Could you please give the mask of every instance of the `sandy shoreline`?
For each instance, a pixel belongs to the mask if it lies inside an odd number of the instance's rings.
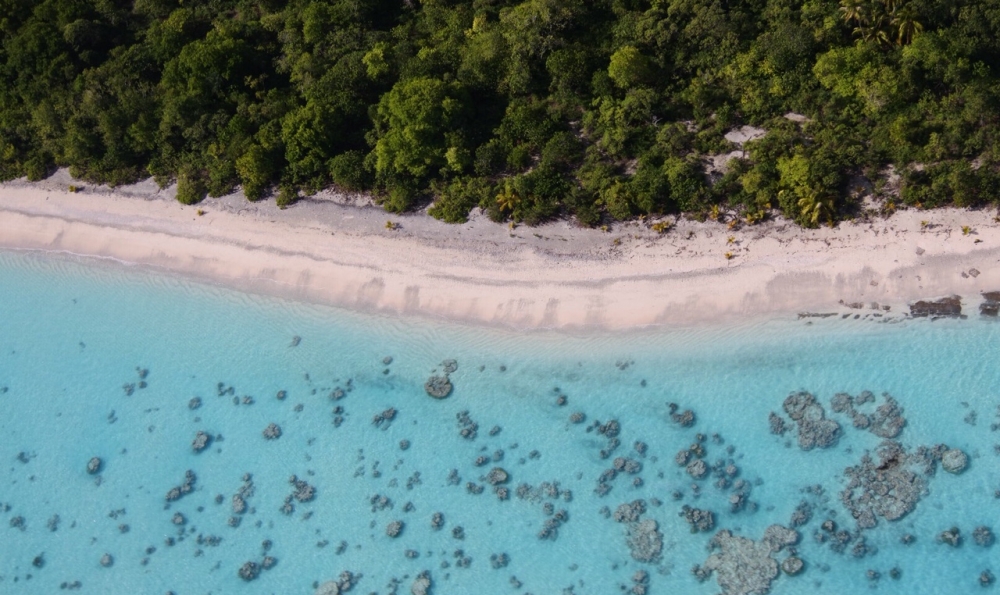
[[[842,304],[889,305],[891,315],[901,315],[913,300],[956,294],[975,305],[981,292],[1000,289],[1000,227],[991,211],[900,211],[890,218],[869,223],[844,223],[833,229],[803,230],[786,222],[771,222],[730,232],[723,224],[683,221],[663,236],[638,223],[619,225],[607,232],[578,228],[567,222],[511,229],[478,216],[465,225],[446,225],[420,213],[396,216],[325,193],[282,211],[270,203],[250,203],[237,195],[207,200],[194,208],[176,203],[170,190],[160,191],[150,181],[114,190],[84,186],[83,192],[69,193],[70,176],[62,171],[40,183],[17,181],[0,184],[0,249],[61,251],[134,263],[251,291],[360,310],[444,318],[456,321],[518,328],[623,329],[653,325],[677,326],[766,315],[850,311]],[[385,229],[387,219],[400,224],[398,230]]]

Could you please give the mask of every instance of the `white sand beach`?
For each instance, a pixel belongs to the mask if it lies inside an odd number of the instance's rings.
[[[903,210],[888,218],[805,231],[788,221],[772,221],[731,231],[722,223],[682,221],[662,235],[640,222],[615,225],[608,231],[580,228],[568,221],[510,229],[478,215],[464,225],[443,224],[422,213],[392,216],[363,198],[322,193],[281,211],[271,202],[250,203],[238,194],[187,206],[177,203],[171,189],[160,191],[152,181],[113,190],[73,181],[64,170],[41,182],[12,181],[0,185],[0,249],[53,251],[120,260],[251,291],[362,310],[434,317],[519,328],[622,329],[655,325],[687,325],[765,315],[794,315],[804,312],[845,312],[890,307],[889,316],[902,315],[913,300],[957,294],[974,306],[980,292],[1000,289],[1000,228],[993,210]],[[398,229],[386,229],[386,220],[398,223]],[[84,188],[71,194],[71,183]]]

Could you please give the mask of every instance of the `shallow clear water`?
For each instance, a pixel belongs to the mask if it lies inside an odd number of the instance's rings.
[[[978,590],[981,571],[1000,572],[996,549],[973,543],[973,528],[993,525],[1000,511],[996,422],[1000,397],[1000,326],[976,319],[878,324],[870,320],[764,321],[734,327],[577,336],[545,332],[519,333],[348,312],[231,292],[123,267],[34,254],[0,254],[0,593],[55,593],[62,587],[85,593],[307,593],[346,570],[360,575],[352,593],[409,593],[415,575],[429,570],[434,593],[613,593],[632,588],[636,569],[649,572],[648,593],[718,593],[716,578],[700,584],[689,569],[706,561],[710,538],[720,528],[757,540],[771,523],[787,524],[803,500],[813,510],[796,551],[807,568],[800,576],[776,578],[771,593],[846,593],[862,589],[933,594]],[[834,393],[889,392],[904,409],[907,423],[898,440],[907,448],[944,443],[970,454],[970,467],[961,475],[936,472],[914,512],[863,532],[872,553],[859,557],[813,539],[826,518],[851,531],[856,526],[840,501],[845,469],[882,442],[829,407]],[[769,432],[768,415],[799,389],[813,393],[844,434],[833,448],[801,451],[792,431],[780,437]],[[713,476],[696,482],[673,459],[703,432],[706,462],[731,461],[752,490],[745,510],[729,512],[731,488],[717,488]],[[601,511],[641,498],[664,536],[660,560],[646,564],[631,558],[624,525]],[[452,396],[440,401],[428,397],[422,384],[449,357],[458,361]],[[606,496],[595,494],[598,479],[618,456],[641,462],[640,473],[619,473]],[[715,512],[715,529],[693,535],[680,512],[684,504]],[[282,513],[293,473],[315,488],[316,498]],[[278,562],[250,583],[237,576],[240,565],[270,555]],[[509,472],[509,499],[501,500],[483,477],[497,465]],[[618,420],[621,446],[601,459],[608,442],[592,423]],[[558,496],[518,497],[517,486],[558,482]],[[548,519],[545,503],[567,514],[552,539],[537,537]],[[234,515],[232,500],[249,472],[254,488],[243,515]],[[695,412],[695,426],[683,428],[669,417],[668,402]],[[198,477],[191,492],[169,503],[166,493],[183,483],[187,469]],[[464,410],[479,425],[475,439],[462,438],[456,416]],[[956,525],[965,539],[959,548],[938,543],[936,535]],[[217,438],[200,454],[190,446],[198,430]],[[391,422],[373,425],[373,416],[393,406],[398,412]],[[281,438],[266,441],[261,432],[272,422],[281,427]],[[396,519],[405,523],[398,537],[388,537],[385,528]],[[92,456],[104,462],[99,474],[87,474]],[[491,554],[508,557],[508,565],[494,569]],[[433,513],[443,513],[443,528],[432,529]],[[376,496],[388,497],[388,507],[372,506]],[[636,440],[649,446],[643,456],[633,449]],[[481,494],[468,493],[468,483],[485,487]],[[585,413],[584,423],[569,422],[575,412]],[[917,539],[909,546],[899,541],[907,532]]]

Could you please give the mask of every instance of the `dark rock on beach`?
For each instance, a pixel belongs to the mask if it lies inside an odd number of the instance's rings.
[[[931,301],[922,300],[910,305],[910,315],[913,317],[929,317],[933,318],[948,317],[957,317],[961,316],[962,312],[961,300],[960,296],[951,296]]]
[[[980,312],[981,316],[996,317],[1000,314],[1000,291],[993,291],[982,293],[983,301],[980,305]]]

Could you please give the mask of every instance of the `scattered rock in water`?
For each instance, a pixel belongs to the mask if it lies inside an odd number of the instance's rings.
[[[114,563],[114,559],[112,555],[108,553],[104,553],[100,559],[100,565],[105,568],[111,567]]]
[[[341,592],[339,583],[336,581],[328,581],[319,585],[313,595],[340,595]]]
[[[411,595],[429,595],[432,584],[429,571],[425,570],[416,577],[411,585],[410,592],[411,590]]]
[[[961,449],[952,448],[945,451],[941,457],[941,464],[943,469],[948,472],[954,474],[959,474],[963,472],[968,465],[968,457]]]
[[[696,420],[694,412],[690,410],[680,410],[678,405],[675,403],[668,403],[668,408],[670,417],[673,422],[685,428],[693,426]]]
[[[424,387],[427,394],[436,399],[442,399],[448,397],[452,391],[453,387],[448,376],[431,376],[425,383]]]
[[[495,467],[486,475],[486,481],[490,484],[494,486],[506,483],[509,479],[507,471],[499,467]]]
[[[454,359],[446,359],[441,363],[442,369],[445,375],[449,375],[457,371],[458,367],[458,362]]]
[[[781,563],[781,568],[788,576],[794,576],[802,572],[805,563],[799,558],[795,556],[790,556]]]
[[[994,535],[989,527],[983,526],[979,526],[974,529],[972,534],[973,540],[978,546],[989,547],[993,545],[994,541]]]
[[[711,531],[714,527],[714,514],[709,510],[705,510],[691,507],[687,505],[683,505],[682,511],[679,515],[685,518],[690,527],[692,533],[704,532]]]
[[[300,479],[296,475],[292,475],[289,480],[289,482],[295,489],[291,496],[293,498],[299,502],[303,503],[312,501],[316,496],[316,492],[315,487]]]
[[[404,527],[403,521],[396,520],[389,523],[386,528],[386,535],[391,538],[395,538],[400,535]]]
[[[928,317],[932,318],[951,317],[957,317],[961,316],[962,312],[961,300],[960,296],[951,296],[932,301],[922,300],[910,305],[910,313],[911,317]]]
[[[623,523],[631,523],[638,522],[643,514],[646,512],[646,502],[640,498],[631,502],[622,504],[618,506],[613,514],[613,518],[616,522]]]
[[[296,335],[292,339],[290,343],[289,347],[297,347],[301,342],[301,337]]]
[[[958,527],[953,527],[941,532],[938,536],[938,541],[953,547],[957,547],[961,545],[962,538],[961,537],[961,533]]]
[[[468,440],[476,440],[478,429],[478,423],[471,418],[468,410],[464,410],[457,413],[456,416],[457,424],[459,428],[459,432],[462,437]]]
[[[210,446],[212,441],[212,436],[206,432],[198,431],[191,445],[194,452],[199,453]]]
[[[245,581],[248,582],[252,581],[258,578],[260,573],[260,567],[255,561],[247,561],[242,565],[238,571],[238,576]]]
[[[784,419],[774,412],[770,412],[768,420],[770,433],[776,435],[783,435],[787,430]]]
[[[769,592],[772,581],[779,576],[779,564],[772,556],[787,546],[798,542],[798,532],[778,525],[772,525],[765,530],[764,537],[758,541],[733,535],[729,530],[721,530],[712,539],[709,546],[718,551],[712,554],[700,568],[706,575],[714,572],[718,583],[725,595],[762,595]]]
[[[985,570],[980,573],[979,580],[980,586],[987,587],[993,584],[995,580],[994,576],[989,570]]]
[[[498,569],[502,568],[507,567],[510,561],[510,557],[507,553],[503,552],[498,554],[491,554],[490,557],[491,567],[494,569]]]
[[[283,390],[279,390],[276,394],[276,399],[284,401],[287,397],[287,391]]]
[[[444,525],[444,515],[440,512],[435,512],[432,516],[431,525],[432,529],[436,530],[440,530]]]
[[[263,431],[263,437],[268,440],[272,440],[280,438],[282,434],[282,430],[278,425],[274,423],[270,423]]]
[[[189,400],[188,406],[190,410],[196,410],[202,406],[202,399],[199,397],[194,397]]]
[[[814,448],[828,448],[836,444],[839,438],[841,430],[840,426],[836,421],[826,418],[824,409],[810,393],[802,391],[790,394],[783,403],[784,410],[798,426],[798,444],[804,450],[810,450]]]
[[[165,498],[167,502],[175,501],[192,492],[194,488],[197,479],[195,473],[191,470],[187,470],[185,473],[185,480],[181,485],[170,489]]]
[[[101,458],[97,457],[93,457],[88,461],[86,469],[88,474],[94,475],[100,473],[103,467],[103,462]]]
[[[708,467],[704,460],[700,459],[695,459],[685,467],[687,472],[693,479],[702,479],[708,473]]]

